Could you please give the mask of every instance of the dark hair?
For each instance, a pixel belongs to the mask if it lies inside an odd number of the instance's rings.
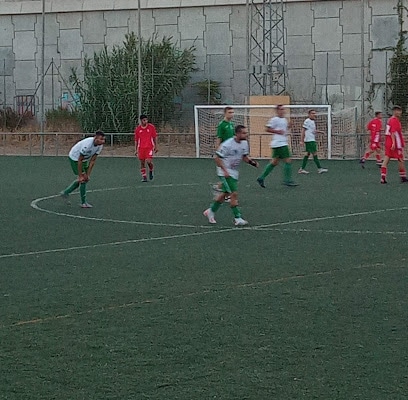
[[[381,113],[382,115],[382,111],[376,111],[375,113],[375,117],[378,117]]]
[[[224,115],[227,111],[231,110],[235,109],[234,108],[230,106],[228,106],[224,108]]]
[[[402,110],[401,106],[397,105],[394,105],[392,109],[393,110]]]
[[[284,109],[284,105],[283,104],[279,104],[276,106],[277,110],[282,109]]]
[[[313,109],[311,109],[308,111],[308,115],[309,114],[313,112],[317,112]]]
[[[143,114],[141,114],[139,118],[140,120],[144,119],[148,119],[147,115]]]
[[[105,137],[105,133],[103,131],[99,130],[95,132],[95,136],[100,136]]]
[[[246,126],[242,125],[237,125],[235,128],[235,132],[236,134],[239,133],[244,129],[246,129]]]

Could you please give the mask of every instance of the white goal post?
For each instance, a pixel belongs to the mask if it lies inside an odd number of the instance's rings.
[[[293,157],[298,159],[304,155],[304,146],[300,146],[300,136],[304,120],[308,117],[308,112],[312,109],[316,111],[316,129],[324,133],[315,135],[318,146],[319,157],[329,159],[334,158],[344,158],[350,146],[350,138],[356,136],[356,107],[332,113],[331,105],[285,105],[287,112],[286,116],[290,122],[290,136],[289,141]],[[235,111],[233,121],[234,125],[242,124],[248,128],[251,151],[251,156],[255,158],[270,158],[270,146],[271,134],[265,131],[265,126],[270,118],[276,115],[276,105],[231,105]],[[211,157],[215,153],[217,126],[224,117],[224,109],[227,105],[194,105],[196,158]]]

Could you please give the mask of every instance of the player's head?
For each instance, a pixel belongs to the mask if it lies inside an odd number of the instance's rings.
[[[286,111],[284,105],[280,104],[276,107],[278,117],[284,117]]]
[[[146,126],[148,122],[148,119],[147,115],[143,114],[141,114],[139,118],[140,122],[140,123],[142,126]]]
[[[393,115],[393,116],[400,117],[402,113],[402,108],[398,105],[394,105],[393,109],[392,107]]]
[[[247,140],[248,130],[246,129],[248,128],[243,125],[237,125],[235,128],[235,136],[237,141],[239,142],[242,140]]]
[[[313,120],[316,118],[316,111],[314,109],[310,109],[308,112],[308,117]]]
[[[224,108],[224,119],[228,120],[228,121],[232,120],[232,119],[234,115],[234,108],[230,106],[228,106]]]
[[[382,112],[380,111],[376,111],[375,113],[375,117],[379,119],[382,119]]]
[[[94,144],[97,145],[101,145],[105,143],[105,135],[103,131],[99,130],[95,132],[94,139]]]

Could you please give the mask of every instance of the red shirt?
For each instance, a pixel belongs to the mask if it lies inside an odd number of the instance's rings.
[[[382,129],[382,120],[378,118],[373,118],[367,125],[367,130],[370,131],[370,136],[371,142],[378,143],[380,142],[380,133]]]
[[[137,143],[137,147],[140,148],[153,149],[154,145],[154,141],[153,139],[157,137],[157,133],[156,129],[154,125],[150,123],[149,123],[145,126],[147,127],[142,127],[141,125],[137,126],[134,132],[135,142]]]
[[[391,134],[394,134],[395,140],[395,146],[397,149],[401,149],[405,146],[402,134],[402,128],[400,120],[396,117],[392,116],[388,121],[385,136],[386,134],[386,144],[392,144]]]

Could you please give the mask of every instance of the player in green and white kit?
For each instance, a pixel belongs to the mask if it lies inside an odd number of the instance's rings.
[[[60,194],[64,199],[68,199],[69,194],[79,187],[80,189],[81,205],[82,208],[92,208],[91,204],[87,203],[86,198],[86,186],[97,157],[101,152],[103,148],[103,144],[105,143],[105,134],[101,131],[97,131],[93,137],[85,138],[74,145],[69,152],[69,159],[72,170],[77,177],[77,179],[73,182]]]
[[[285,116],[285,109],[283,105],[277,105],[277,115],[269,120],[266,126],[266,131],[273,134],[271,143],[272,153],[272,158],[269,164],[265,168],[262,175],[257,178],[257,182],[261,187],[265,188],[264,180],[279,163],[282,158],[284,165],[284,179],[283,183],[288,186],[296,186],[298,185],[292,181],[292,173],[291,156],[288,144],[288,122]]]
[[[207,217],[210,223],[216,224],[215,213],[220,207],[225,200],[226,195],[230,195],[230,206],[234,216],[234,225],[239,226],[247,225],[249,223],[241,217],[241,213],[238,207],[238,192],[239,164],[243,161],[253,166],[258,167],[258,163],[249,157],[249,146],[247,140],[247,136],[248,132],[246,127],[242,125],[238,125],[235,129],[235,136],[223,142],[217,150],[215,160],[217,167],[217,174],[222,184],[222,192],[212,204],[210,208],[206,209],[203,214]]]
[[[316,132],[322,134],[325,132],[316,130],[316,126],[315,122],[316,116],[316,110],[309,110],[308,114],[308,118],[304,121],[301,134],[301,139],[300,143],[305,144],[305,148],[306,154],[303,159],[302,165],[298,172],[300,174],[308,174],[309,172],[305,170],[310,154],[312,154],[315,163],[318,169],[318,174],[324,173],[329,171],[324,168],[322,168],[319,160],[317,154],[317,146],[315,136]]]

